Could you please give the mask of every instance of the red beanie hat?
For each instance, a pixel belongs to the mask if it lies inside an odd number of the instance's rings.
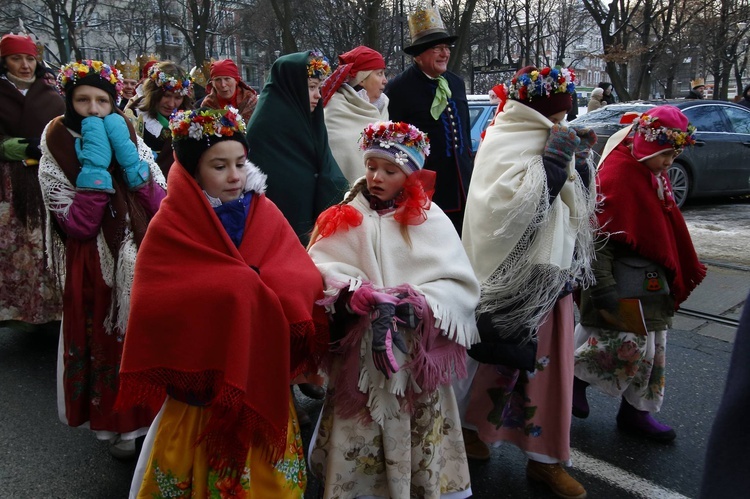
[[[668,105],[656,107],[649,111],[642,114],[639,118],[635,119],[633,128],[634,132],[632,154],[639,161],[645,161],[665,151],[681,151],[684,147],[695,143],[694,135],[695,127],[689,124],[687,117],[676,107]]]
[[[33,40],[28,35],[22,35],[6,34],[0,40],[0,56],[6,56],[16,54],[25,54],[37,57],[38,53],[37,48]]]
[[[572,105],[572,97],[575,93],[575,74],[573,70],[566,68],[555,68],[545,67],[540,70],[533,66],[526,66],[515,73],[509,88],[509,98],[520,102],[530,107],[546,117],[550,116],[562,111],[568,111]]]
[[[237,66],[232,59],[226,59],[222,60],[211,62],[210,79],[218,77],[229,77],[233,78],[238,82],[241,78]]]

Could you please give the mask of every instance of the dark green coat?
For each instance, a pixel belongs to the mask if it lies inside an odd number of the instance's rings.
[[[247,129],[247,138],[249,146],[249,159],[268,175],[266,196],[277,205],[291,225],[303,244],[307,243],[317,216],[328,207],[340,201],[348,187],[348,183],[334,159],[330,151],[322,103],[311,114],[309,104],[307,66],[311,51],[283,55],[274,62]]]

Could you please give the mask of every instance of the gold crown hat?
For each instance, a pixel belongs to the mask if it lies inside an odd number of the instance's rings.
[[[691,89],[694,89],[701,86],[705,86],[705,80],[702,78],[696,78],[695,80],[691,80]]]
[[[446,29],[439,12],[437,8],[433,6],[422,6],[409,16],[408,22],[411,40],[411,46],[404,47],[403,51],[412,56],[417,56],[429,48],[442,43],[452,44],[458,37],[450,35]]]
[[[210,61],[204,61],[201,66],[195,66],[190,70],[189,74],[193,79],[194,83],[202,87],[206,87],[207,83],[210,78],[210,69],[211,65],[214,60],[212,57]]]
[[[136,80],[136,81],[140,79],[140,68],[138,62],[122,61],[115,61],[114,68],[118,70],[122,74],[123,79]]]

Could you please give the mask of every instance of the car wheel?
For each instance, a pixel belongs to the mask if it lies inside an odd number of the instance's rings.
[[[669,169],[667,173],[672,187],[673,193],[677,206],[681,208],[684,204],[690,192],[690,178],[686,169],[682,164],[674,163]]]

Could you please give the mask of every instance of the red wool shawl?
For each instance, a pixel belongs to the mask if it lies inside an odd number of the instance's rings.
[[[209,403],[212,414],[201,440],[205,441],[212,466],[241,474],[250,445],[269,451],[272,461],[282,456],[286,438],[290,378],[312,367],[312,363],[322,355],[328,340],[325,312],[313,303],[322,297],[322,278],[278,208],[262,194],[254,194],[240,248],[235,247],[202,191],[181,165],[175,163],[168,177],[168,195],[152,221],[139,251],[133,287],[131,309],[120,374],[120,404],[161,404],[166,394],[189,394]]]
[[[600,167],[597,178],[597,186],[601,201],[597,214],[601,230],[609,235],[609,239],[623,243],[639,254],[665,267],[670,275],[670,288],[677,306],[684,301],[705,276],[706,268],[699,261],[682,214],[673,201],[663,201],[659,199],[652,180],[654,176],[647,167],[635,159],[626,145],[622,144],[613,150]],[[671,191],[668,179],[664,174],[665,181]]]

